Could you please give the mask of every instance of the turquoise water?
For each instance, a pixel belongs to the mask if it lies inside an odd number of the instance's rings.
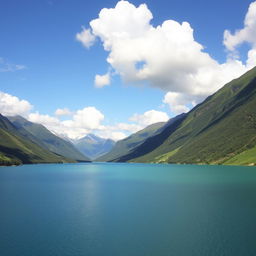
[[[26,165],[18,167],[0,167],[0,256],[131,256],[234,256],[238,255],[245,256],[256,255],[256,167],[201,166],[183,165],[118,164],[97,164],[31,165]]]

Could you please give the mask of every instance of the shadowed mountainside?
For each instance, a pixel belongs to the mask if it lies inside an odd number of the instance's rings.
[[[148,138],[157,133],[158,130],[162,128],[165,124],[164,122],[161,122],[150,125],[142,130],[135,133],[124,139],[117,142],[111,151],[95,160],[98,161],[115,161],[120,157],[126,154],[127,154],[136,147],[142,143]]]
[[[0,165],[9,165],[27,163],[25,164],[32,163],[55,163],[72,162],[76,162],[73,160],[54,153],[40,146],[31,140],[26,136],[25,136],[5,117],[0,114]]]
[[[227,84],[211,96],[207,98],[204,102],[198,105],[176,122],[169,124],[158,134],[148,139],[127,154],[119,157],[116,161],[124,162],[128,161],[133,162],[181,163],[212,164],[243,164],[247,165],[256,163],[256,123],[256,67],[251,70],[239,78],[234,80]]]
[[[89,161],[89,158],[85,156],[79,151],[75,148],[73,144],[55,135],[46,128],[43,125],[31,122],[20,116],[14,116],[10,117],[7,117],[12,123],[25,137],[34,142],[40,146],[50,151],[62,156],[79,161]]]

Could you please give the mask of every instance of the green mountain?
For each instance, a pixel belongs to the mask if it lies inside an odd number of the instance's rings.
[[[124,139],[117,142],[116,143],[112,150],[106,154],[95,160],[98,161],[116,161],[122,156],[127,154],[136,147],[142,143],[148,138],[152,136],[157,133],[158,130],[162,128],[165,124],[164,122],[161,122],[150,125],[142,130],[135,133]]]
[[[0,165],[9,165],[27,163],[56,163],[71,162],[75,162],[68,158],[63,157],[41,147],[25,136],[5,117],[0,114]]]
[[[188,113],[164,128],[162,132],[148,139],[134,149],[129,153],[120,157],[116,161],[145,162],[182,163],[211,164],[238,164],[251,165],[256,163],[256,67],[251,70],[239,78],[232,81],[194,108]]]
[[[112,149],[115,144],[114,140],[101,138],[93,134],[88,134],[88,135],[78,140],[73,141],[73,143],[78,150],[82,153],[87,156],[92,160],[97,158],[107,153]]]
[[[90,161],[88,157],[84,156],[81,152],[76,149],[73,144],[55,135],[48,130],[43,125],[31,122],[20,116],[7,117],[12,123],[19,131],[23,136],[37,144],[43,148],[50,151],[62,156],[79,161]]]

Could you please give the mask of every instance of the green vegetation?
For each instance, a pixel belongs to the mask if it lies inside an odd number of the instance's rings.
[[[49,151],[42,148],[25,137],[20,134],[18,130],[11,123],[8,119],[0,115],[0,165],[15,165],[23,163],[38,163],[55,162],[59,163],[72,161],[71,160],[55,154]]]
[[[116,161],[122,156],[127,154],[136,147],[142,143],[148,138],[152,136],[157,133],[159,129],[163,127],[165,123],[163,122],[158,122],[160,123],[153,124],[138,132],[137,132],[126,138],[117,142],[111,151],[95,160],[98,161]]]
[[[225,162],[224,163],[224,164],[229,165],[256,165],[256,146],[251,149],[244,151],[241,153],[231,158]]]
[[[0,115],[0,165],[13,165],[35,163],[53,163],[76,162],[72,159],[50,151],[43,147],[42,147],[35,142],[36,138],[32,135],[27,132],[27,133],[23,130],[21,128],[19,129],[15,126],[4,116]]]
[[[3,165],[9,166],[10,165],[17,165],[21,164],[21,162],[17,160],[11,159],[11,158],[6,156],[1,153],[0,154],[0,166]]]
[[[151,125],[140,131],[116,143],[110,152],[98,158],[97,161],[135,162],[177,163],[214,164],[241,165],[256,165],[256,67],[239,78],[232,81],[194,108],[188,114],[182,114],[165,123],[159,123]],[[68,162],[72,159],[84,161],[89,160],[70,143],[56,136],[41,125],[32,123],[21,117],[10,117],[11,122],[6,118],[0,115],[0,164],[7,165],[25,163],[60,162]],[[97,138],[91,134],[89,138],[84,138],[80,142],[80,151],[95,154],[101,153],[97,147]]]
[[[160,133],[148,139],[128,153],[119,158],[118,161],[145,162],[191,163],[204,164],[249,164],[256,163],[256,160],[254,156],[255,150],[253,150],[256,144],[256,67],[239,78],[234,80],[226,85],[221,89],[211,96],[207,98],[204,102],[198,105],[187,114],[175,122],[171,123]]]
[[[16,116],[12,117],[7,117],[23,136],[45,149],[55,153],[62,156],[79,161],[90,161],[90,159],[84,155],[74,147],[74,145],[67,141],[57,136],[52,133],[42,125],[40,124],[30,122],[24,118],[20,116]]]
[[[155,163],[166,163],[170,157],[174,155],[179,149],[180,148],[178,148],[174,150],[164,154],[156,157],[155,159]]]

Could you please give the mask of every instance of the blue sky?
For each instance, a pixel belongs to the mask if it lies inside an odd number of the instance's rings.
[[[31,112],[63,120],[72,120],[74,113],[91,105],[105,116],[100,119],[99,125],[111,126],[121,123],[135,124],[138,128],[150,123],[137,120],[146,112],[152,110],[164,112],[170,117],[179,113],[179,109],[188,108],[202,100],[212,90],[204,90],[200,86],[200,93],[192,92],[188,87],[178,90],[179,83],[173,87],[169,84],[176,82],[168,78],[161,82],[161,73],[157,74],[152,69],[150,74],[139,78],[129,78],[128,70],[122,67],[128,63],[123,55],[121,59],[113,59],[118,65],[112,65],[105,60],[112,51],[115,55],[114,50],[104,50],[98,27],[90,27],[90,21],[97,19],[101,8],[115,8],[117,1],[47,0],[29,0],[19,1],[10,0],[0,2],[0,30],[1,34],[0,47],[0,91],[27,101],[34,107],[24,114],[27,118]],[[254,48],[254,42],[249,38],[243,38],[236,44],[232,44],[232,36],[236,30],[243,29],[245,16],[252,1],[243,0],[205,1],[178,0],[166,1],[128,1],[136,8],[145,3],[153,16],[149,24],[155,28],[167,20],[174,20],[181,24],[183,21],[187,21],[194,32],[194,40],[205,48],[202,52],[207,52],[213,60],[221,64],[226,62],[228,56],[240,61],[246,66],[247,52]],[[82,26],[96,37],[94,44],[88,49],[81,44],[76,38],[77,33],[82,33]],[[94,85],[95,74],[103,75],[109,72],[111,79],[111,84],[97,89]],[[55,111],[60,108],[67,108],[73,113],[67,116],[56,117]],[[227,40],[226,46],[223,45],[223,34],[225,30],[230,30],[231,35]],[[237,71],[237,76],[249,68],[239,66],[232,69]],[[144,63],[159,55],[142,56]],[[92,132],[106,128],[89,128],[85,125],[85,131]],[[115,132],[122,132],[126,135],[137,129],[122,131],[116,128]],[[167,63],[175,70],[178,63]],[[179,100],[177,109],[172,104]],[[112,42],[112,49],[116,48],[116,42]],[[137,118],[128,120],[137,113]],[[121,42],[127,48],[128,42]],[[236,74],[230,74],[230,78],[234,78]],[[217,86],[209,83],[207,87]],[[185,70],[186,63],[181,63]],[[176,97],[171,104],[172,96]],[[239,57],[235,56],[239,49]],[[41,120],[47,127],[47,122]],[[113,41],[117,38],[108,38]],[[163,114],[159,120],[164,119]],[[174,49],[169,49],[171,53]],[[167,74],[163,73],[163,77]]]

